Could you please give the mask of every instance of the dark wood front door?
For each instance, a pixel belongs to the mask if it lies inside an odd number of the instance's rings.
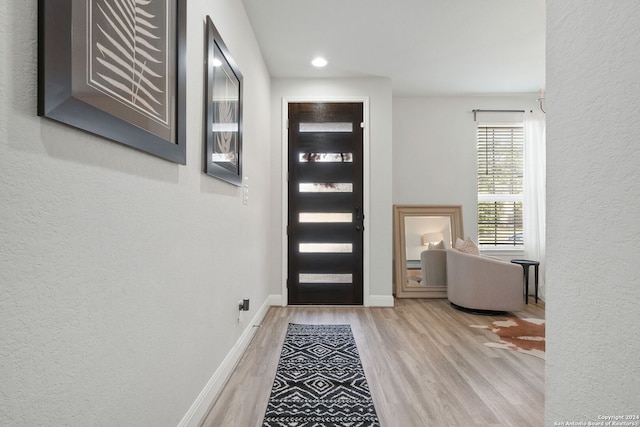
[[[363,115],[363,103],[290,103],[288,111],[288,138],[289,142],[288,163],[288,304],[338,304],[359,305],[363,303]]]

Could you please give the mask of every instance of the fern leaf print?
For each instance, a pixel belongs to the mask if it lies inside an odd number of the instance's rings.
[[[168,8],[167,0],[88,0],[90,50],[89,61],[89,85],[119,102],[160,123],[166,123],[169,119],[169,99],[167,61],[167,22]]]

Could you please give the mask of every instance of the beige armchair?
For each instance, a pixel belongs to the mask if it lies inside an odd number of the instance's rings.
[[[422,284],[426,286],[447,286],[446,261],[446,249],[430,249],[422,252],[421,257]]]
[[[494,311],[521,311],[523,306],[523,281],[522,270],[520,266],[512,263],[481,256],[465,253],[455,249],[447,249],[446,269],[447,273],[447,296],[450,302],[464,309]]]

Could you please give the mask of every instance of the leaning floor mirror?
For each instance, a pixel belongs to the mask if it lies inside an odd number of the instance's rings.
[[[395,297],[400,298],[446,298],[447,294],[446,279],[446,248],[451,248],[458,237],[463,239],[463,228],[461,206],[407,205],[394,205],[394,263]]]

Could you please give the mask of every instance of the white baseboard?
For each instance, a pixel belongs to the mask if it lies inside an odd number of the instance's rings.
[[[178,427],[197,427],[207,413],[211,405],[219,395],[238,362],[246,350],[251,340],[257,329],[254,325],[259,325],[264,318],[270,306],[281,305],[281,295],[270,295],[266,299],[247,326],[237,341],[194,402],[178,425]]]
[[[269,296],[270,305],[273,306],[283,306],[285,305],[283,301],[283,296],[278,294],[273,294]]]
[[[368,302],[367,306],[372,307],[394,307],[394,299],[392,295],[370,295],[368,298]]]

